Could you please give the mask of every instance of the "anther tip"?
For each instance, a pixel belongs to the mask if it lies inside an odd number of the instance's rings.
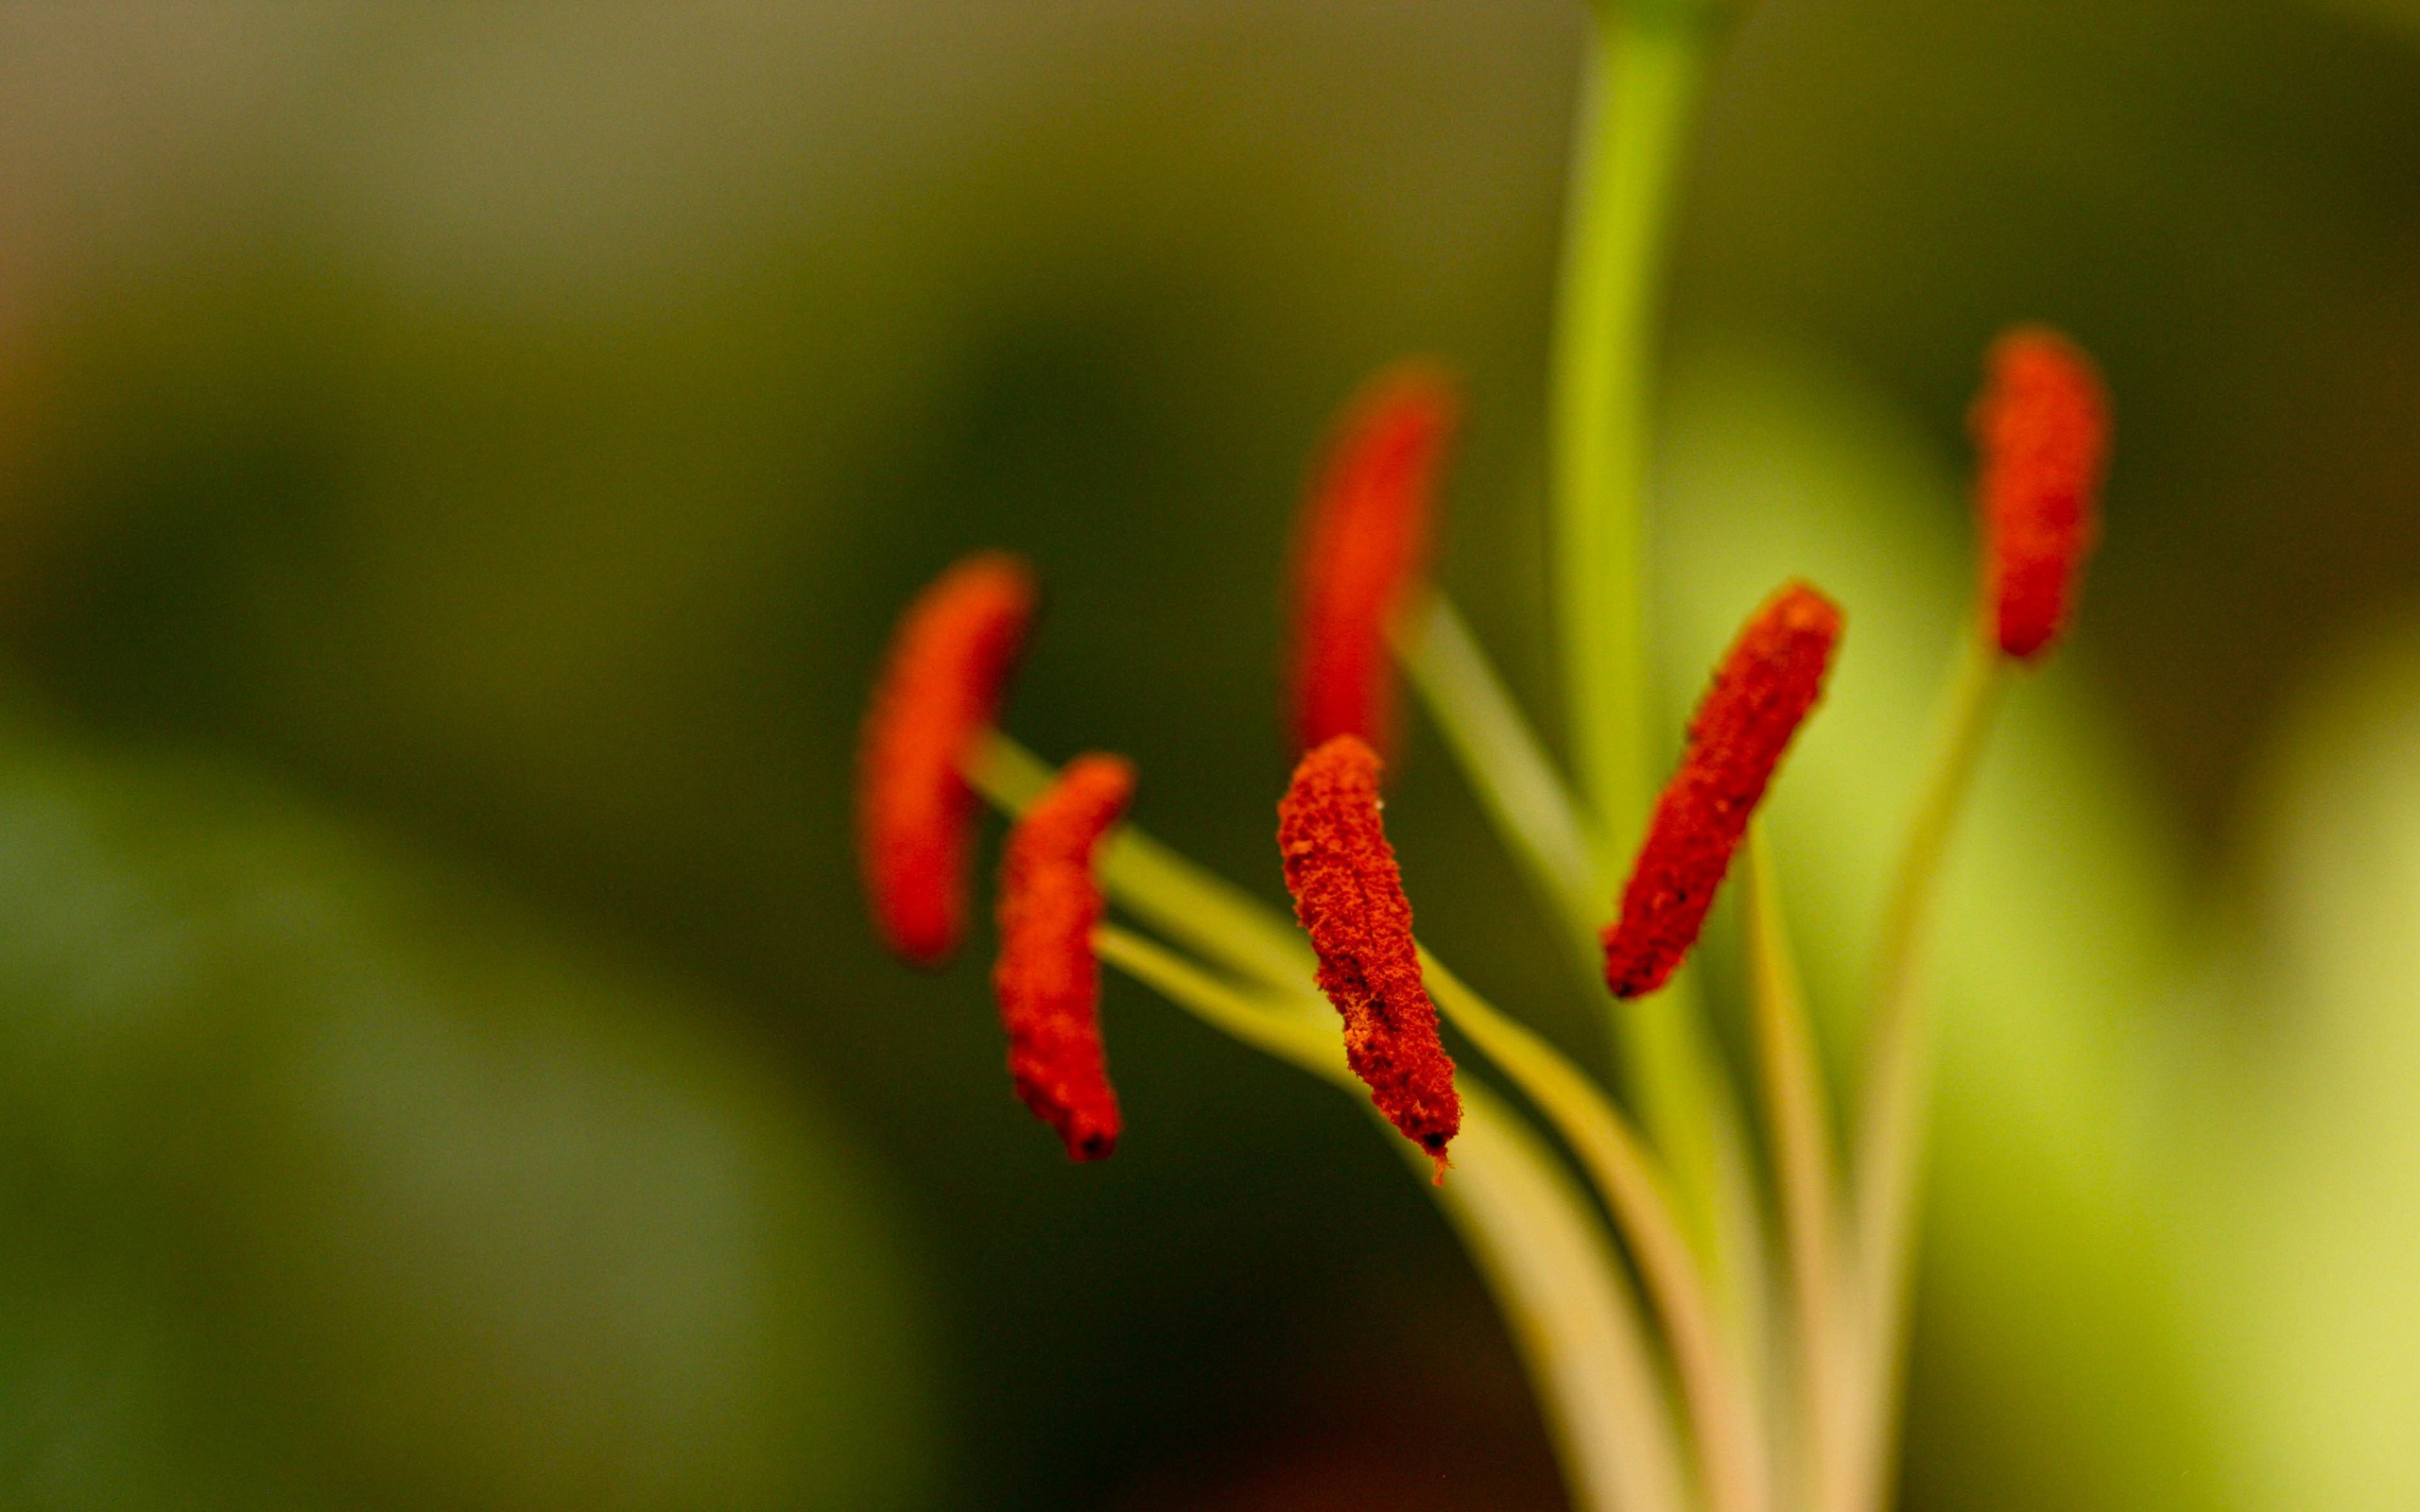
[[[2105,382],[2090,356],[2067,336],[2044,325],[2020,325],[2001,334],[1986,356],[1986,383],[1971,412],[1970,426],[1979,455],[1977,495],[1986,539],[1985,568],[1990,630],[2002,653],[2020,662],[2035,660],[2060,641],[2074,611],[2084,563],[2099,541],[2099,499],[2110,449],[2110,403]]]
[[[1707,911],[1772,777],[1801,725],[1820,697],[1844,623],[1838,604],[1806,583],[1794,580],[1779,588],[1743,625],[1696,711],[1683,762],[1659,799],[1615,920],[1601,933],[1608,991],[1626,1003],[1664,987],[1696,943]]]
[[[1039,587],[1029,563],[1009,552],[985,551],[961,558],[918,594],[900,619],[861,729],[858,763],[857,823],[861,868],[877,931],[895,953],[913,965],[936,967],[950,958],[964,930],[975,801],[960,769],[967,751],[997,711],[1037,608]]]
[[[1363,386],[1335,425],[1298,523],[1293,569],[1291,715],[1296,750],[1312,748],[1339,731],[1359,733],[1383,749],[1392,742],[1395,693],[1387,627],[1425,573],[1433,497],[1461,414],[1460,386],[1443,364],[1417,358],[1386,369]]]

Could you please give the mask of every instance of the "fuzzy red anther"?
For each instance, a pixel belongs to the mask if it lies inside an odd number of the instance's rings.
[[[861,869],[877,928],[891,950],[914,964],[933,966],[949,956],[962,936],[967,909],[967,877],[976,799],[961,772],[973,743],[995,713],[1034,615],[1039,592],[1024,559],[1003,553],[983,553],[961,559],[924,591],[902,617],[862,729],[859,756],[857,822]]]
[[[1301,518],[1294,558],[1291,681],[1293,734],[1299,753],[1340,734],[1356,734],[1382,751],[1392,747],[1395,693],[1387,626],[1425,570],[1429,536],[1429,517],[1437,472],[1459,422],[1460,400],[1451,378],[1435,364],[1413,360],[1385,370],[1364,387],[1339,421]]]
[[[1698,939],[1707,910],[1770,780],[1796,731],[1818,699],[1843,626],[1841,611],[1827,597],[1795,580],[1770,597],[1748,621],[1726,654],[1691,721],[1683,763],[1658,800],[1616,921],[1603,932],[1608,987],[1618,999],[1637,998],[1663,986]]]
[[[1436,1009],[1423,983],[1409,906],[1380,816],[1378,755],[1362,739],[1347,733],[1327,741],[1302,758],[1280,807],[1279,839],[1287,885],[1318,956],[1317,983],[1342,1017],[1348,1063],[1371,1089],[1374,1103],[1401,1132],[1432,1155],[1442,1180],[1447,1145],[1460,1129],[1461,1109],[1451,1061],[1440,1040]]]
[[[2098,541],[2100,494],[2110,448],[2110,408],[2105,386],[2090,357],[2065,335],[2042,326],[2019,326],[2001,335],[1987,356],[1987,384],[1973,407],[1968,425],[1979,454],[1978,507],[1986,538],[1986,587],[1998,645],[2010,657],[2031,660],[2054,644],[2073,612],[2083,565]]]
[[[1105,907],[1092,865],[1098,841],[1123,816],[1135,779],[1127,761],[1108,755],[1086,755],[1067,764],[1053,785],[1027,810],[1009,835],[1002,862],[997,915],[1001,947],[992,978],[1009,1045],[1009,1066],[1019,1098],[1061,1135],[1071,1160],[1095,1161],[1112,1154],[1121,1126],[1118,1104],[1108,1078],[1098,1022],[1100,978],[1092,936]]]

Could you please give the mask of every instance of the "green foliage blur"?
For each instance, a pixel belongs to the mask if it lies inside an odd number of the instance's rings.
[[[1010,723],[1046,755],[1107,747],[1137,759],[1142,820],[1227,876],[1276,896],[1278,592],[1288,518],[1332,405],[1381,361],[1431,351],[1467,373],[1475,408],[1440,569],[1551,734],[1540,390],[1582,17],[1579,0],[853,0],[500,5],[0,4],[0,1505],[35,1509],[1462,1508],[1561,1505],[1535,1410],[1475,1280],[1427,1203],[1350,1106],[1118,982],[1105,1011],[1130,1135],[1106,1167],[1072,1169],[1007,1092],[980,956],[922,978],[880,955],[856,900],[846,809],[857,703],[896,606],[961,550],[1003,544],[1037,559],[1053,599]],[[1779,790],[1774,825],[1831,1050],[1844,1057],[1885,865],[1970,576],[1960,422],[1984,341],[2011,318],[2056,321],[2100,354],[2119,404],[2108,530],[2073,653],[2018,693],[1955,872],[1941,1128],[1908,1449],[1911,1509],[2405,1510],[2420,1501],[2420,7],[2404,0],[1757,0],[1717,76],[1678,249],[1654,593],[1672,728],[1728,627],[1783,575],[1824,582],[1850,614],[1839,687]],[[1603,1046],[1442,750],[1420,735],[1389,812],[1425,933],[1485,989],[1595,1063]]]

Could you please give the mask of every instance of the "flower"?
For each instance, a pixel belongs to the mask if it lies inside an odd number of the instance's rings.
[[[1676,775],[1646,814],[1647,693],[1638,566],[1652,408],[1649,311],[1670,175],[1657,164],[1694,90],[1665,87],[1634,109],[1598,112],[1580,185],[1552,408],[1564,710],[1582,782],[1569,782],[1426,569],[1429,505],[1459,403],[1431,363],[1389,369],[1348,406],[1305,507],[1294,561],[1290,717],[1300,757],[1279,803],[1278,865],[1295,917],[1198,868],[1122,820],[1135,776],[1119,758],[1085,755],[1056,771],[993,726],[1036,600],[1030,572],[1001,553],[968,558],[923,594],[905,617],[864,730],[859,829],[866,879],[884,936],[912,961],[939,960],[959,937],[974,793],[1017,816],[1001,871],[996,987],[1015,1091],[1080,1160],[1108,1155],[1122,1127],[1098,1037],[1099,968],[1109,964],[1221,1030],[1358,1094],[1411,1143],[1524,1347],[1578,1502],[1625,1512],[1768,1512],[1772,1504],[1886,1512],[1931,1063],[1922,960],[1948,844],[2010,667],[2044,655],[2071,623],[2110,442],[2106,394],[2080,348],[2040,326],[2016,326],[1996,344],[1974,416],[1984,568],[1935,763],[1917,798],[1882,938],[1883,971],[1866,1016],[1855,1145],[1839,1159],[1771,862],[1748,844],[1754,1098],[1770,1181],[1756,1180],[1738,1108],[1690,990],[1628,1005],[1673,982],[1829,674],[1844,623],[1841,607],[1803,581],[1785,584],[1747,620],[1697,709]],[[1381,812],[1400,663],[1555,927],[1585,966],[1591,1003],[1628,1037],[1636,1108],[1422,948]],[[1606,7],[1599,89],[1697,63],[1709,15]],[[1645,833],[1613,919],[1606,837],[1643,821]],[[1742,1321],[1771,1297],[1796,1357],[1787,1363]],[[1791,1286],[1769,1288],[1759,1228],[1781,1233]],[[1477,1051],[1456,1065],[1445,1029]]]

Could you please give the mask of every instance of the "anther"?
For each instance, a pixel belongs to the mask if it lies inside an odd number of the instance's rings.
[[[1426,362],[1408,362],[1382,372],[1363,388],[1337,426],[1299,524],[1294,564],[1291,664],[1293,733],[1298,753],[1343,733],[1357,735],[1382,751],[1392,748],[1395,692],[1387,625],[1425,570],[1436,476],[1460,418],[1456,387],[1442,369]]]
[[[1302,758],[1280,807],[1279,839],[1287,885],[1318,957],[1317,984],[1341,1016],[1348,1064],[1371,1091],[1374,1103],[1397,1129],[1431,1154],[1442,1180],[1448,1143],[1460,1130],[1461,1108],[1451,1061],[1440,1040],[1436,1009],[1422,981],[1410,909],[1379,814],[1379,758],[1365,741],[1347,733],[1327,741]]]
[[[1747,825],[1797,730],[1818,700],[1842,627],[1841,613],[1829,599],[1805,583],[1792,581],[1769,598],[1748,621],[1727,652],[1691,722],[1682,765],[1660,797],[1624,894],[1619,918],[1603,932],[1608,987],[1618,999],[1640,997],[1663,986],[1691,949]]]
[[[1059,1132],[1072,1160],[1096,1161],[1112,1154],[1121,1127],[1118,1104],[1107,1074],[1098,1020],[1100,975],[1092,937],[1105,907],[1093,865],[1100,839],[1122,817],[1135,782],[1131,765],[1115,756],[1086,755],[1067,764],[1053,785],[1028,809],[1009,835],[1003,857],[997,908],[1000,949],[992,978],[1009,1045],[1009,1065],[1016,1091],[1031,1111]]]
[[[2109,454],[2111,425],[2106,387],[2089,356],[2065,336],[2045,327],[2023,325],[2003,334],[1990,350],[1986,386],[1970,413],[1970,429],[1979,451],[1978,507],[1986,539],[1986,588],[1997,644],[2008,656],[2030,661],[2055,644],[2074,611],[2083,564],[2098,541],[2099,498]]]
[[[950,955],[963,934],[976,799],[960,770],[974,742],[995,713],[1033,618],[1038,593],[1030,569],[1021,558],[1002,553],[984,553],[962,559],[924,591],[902,617],[862,729],[859,754],[857,820],[860,864],[876,926],[889,947],[913,964],[936,965]]]

